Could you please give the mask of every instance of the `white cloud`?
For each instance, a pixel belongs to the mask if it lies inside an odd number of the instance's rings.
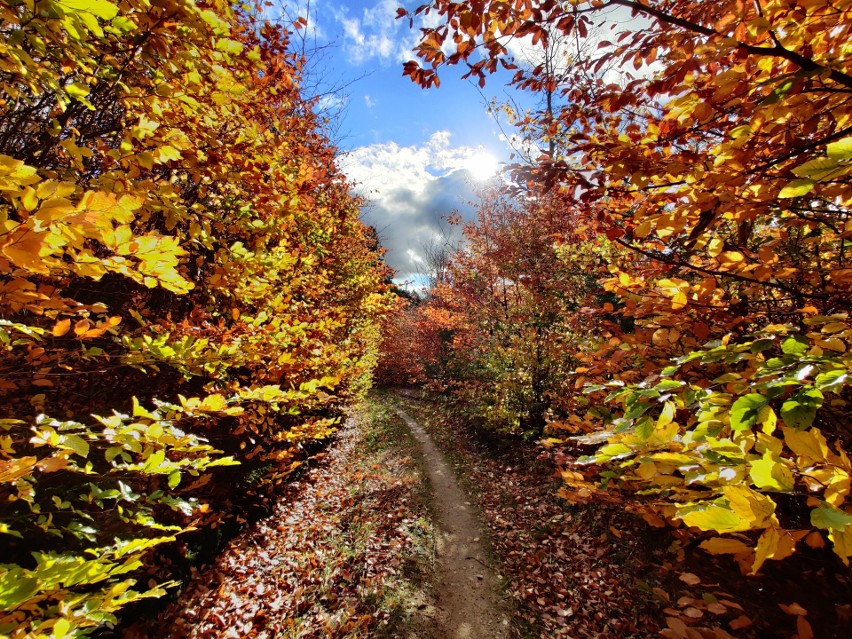
[[[328,41],[328,35],[325,28],[319,21],[319,16],[322,11],[325,0],[272,0],[272,6],[263,8],[264,15],[274,20],[281,20],[289,27],[296,19],[301,17],[307,21],[306,27],[300,29],[293,38],[298,41],[304,39],[307,48],[318,43]]]
[[[368,109],[372,109],[377,105],[377,101],[369,95],[367,93],[363,96],[365,104],[366,105]]]
[[[407,280],[415,279],[425,269],[425,248],[430,244],[459,241],[460,228],[448,225],[445,218],[456,210],[469,220],[473,214],[471,202],[476,196],[476,187],[472,177],[476,168],[490,155],[481,147],[452,146],[450,132],[438,130],[422,145],[403,146],[390,142],[361,147],[349,152],[341,161],[342,169],[354,184],[357,192],[366,198],[368,203],[363,212],[363,221],[377,228],[384,247],[388,250],[386,260],[397,272],[398,279]]]
[[[334,94],[324,94],[318,98],[316,111],[320,113],[333,113],[338,112],[346,106],[348,102],[348,97]]]
[[[614,46],[600,46],[603,41],[615,42],[624,31],[636,32],[648,28],[653,22],[644,16],[632,16],[632,9],[622,6],[611,6],[589,13],[584,14],[589,20],[586,37],[578,39],[573,31],[568,37],[561,34],[555,27],[551,29],[552,35],[546,52],[543,42],[534,45],[530,36],[508,38],[505,45],[511,56],[524,68],[531,69],[545,63],[549,56],[553,75],[558,77],[566,72],[577,59],[589,59],[596,60],[614,49]],[[603,78],[606,82],[620,84],[634,78],[650,78],[660,67],[658,63],[635,70],[631,64],[626,68],[614,64],[603,70]],[[583,4],[577,8],[586,12],[589,7]]]
[[[344,32],[342,44],[349,60],[359,64],[374,60],[390,63],[405,61],[412,57],[410,51],[417,38],[408,27],[408,23],[397,19],[398,0],[379,0],[374,4],[365,8],[359,13],[352,14],[348,6],[337,6],[332,13]]]

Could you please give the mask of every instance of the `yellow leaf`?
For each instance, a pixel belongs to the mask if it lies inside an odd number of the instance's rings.
[[[836,473],[831,482],[824,491],[824,497],[825,501],[834,506],[840,508],[845,503],[846,499],[850,492],[850,478],[842,469],[835,469],[834,472]]]
[[[71,625],[69,621],[65,618],[61,618],[57,620],[53,627],[53,639],[63,639],[69,633],[71,629]]]
[[[679,508],[675,517],[682,520],[686,525],[696,527],[702,530],[713,530],[719,532],[732,532],[749,530],[752,526],[749,520],[742,517],[721,500]]]
[[[799,431],[785,426],[783,429],[785,444],[790,450],[804,460],[806,466],[818,462],[825,462],[828,451],[827,443],[821,432],[817,428],[812,428],[806,431]]]
[[[742,253],[735,251],[726,251],[719,254],[718,258],[722,266],[730,268],[732,266],[744,261],[744,257]]]
[[[44,274],[49,274],[49,268],[40,257],[41,250],[45,246],[43,242],[44,234],[39,234],[29,231],[27,231],[21,235],[9,238],[9,243],[2,247],[0,251],[17,266],[35,273]]]
[[[663,406],[663,408],[657,421],[657,427],[663,427],[672,422],[674,417],[675,411],[675,407],[674,402],[670,401],[666,401]]]
[[[54,197],[44,201],[35,215],[36,218],[45,222],[49,222],[61,219],[76,209],[71,201],[63,197]]]
[[[700,543],[700,547],[712,554],[747,554],[753,551],[751,547],[741,541],[734,539],[720,537],[716,537]]]
[[[27,211],[33,211],[38,206],[39,200],[36,194],[36,189],[30,186],[27,186],[21,198],[21,202]]]
[[[760,569],[767,559],[772,558],[776,553],[780,539],[777,528],[771,527],[765,530],[758,541],[755,558],[751,570],[751,574],[755,574]]]
[[[117,16],[119,8],[114,4],[106,0],[63,0],[59,3],[63,8],[78,12],[87,12],[105,20],[111,20]]]
[[[158,162],[163,163],[173,160],[180,160],[182,156],[180,152],[173,147],[168,145],[161,146],[157,150]]]
[[[224,410],[228,405],[224,396],[220,394],[213,394],[208,396],[199,404],[198,409],[203,411],[216,412]]]
[[[852,557],[852,526],[844,530],[832,529],[829,533],[829,538],[832,542],[834,551],[847,567],[849,564],[849,558]]]
[[[707,246],[707,251],[710,256],[714,257],[719,255],[724,249],[725,244],[723,240],[719,238],[715,237],[711,239]]]
[[[777,424],[777,416],[773,409],[768,405],[763,407],[758,411],[757,420],[761,425],[761,429],[763,433],[770,435],[775,431]]]
[[[28,456],[9,460],[0,460],[0,483],[9,483],[17,479],[30,473],[37,463],[37,458]]]
[[[772,499],[745,486],[734,486],[723,487],[723,493],[733,511],[742,519],[750,523],[749,528],[762,528],[767,525],[775,510],[775,503]]]

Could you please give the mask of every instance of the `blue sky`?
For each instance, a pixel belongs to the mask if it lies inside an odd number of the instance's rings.
[[[510,161],[512,150],[506,137],[516,133],[504,122],[504,131],[487,111],[487,102],[495,97],[504,103],[509,97],[505,84],[510,73],[502,71],[490,78],[483,94],[473,82],[460,80],[464,68],[441,69],[441,87],[423,91],[402,74],[403,63],[414,58],[412,51],[419,33],[417,22],[411,30],[407,20],[396,19],[398,6],[413,10],[426,0],[271,0],[280,3],[268,11],[288,16],[291,23],[298,15],[308,19],[308,27],[300,31],[309,62],[305,83],[307,95],[321,95],[321,108],[340,117],[332,120],[333,139],[343,153],[339,164],[367,202],[361,218],[376,228],[387,251],[386,262],[397,271],[397,281],[421,282],[426,269],[424,258],[426,246],[459,240],[460,228],[446,225],[445,218],[456,210],[466,219],[473,217],[476,193],[498,169],[500,163]],[[599,23],[577,52],[572,39],[560,52],[566,65],[575,56],[601,54],[601,39],[614,40],[620,31],[645,28],[648,20],[632,17],[628,9],[617,7],[604,10],[595,20]],[[518,64],[534,66],[540,62],[540,51],[523,39],[504,42]],[[654,67],[638,70],[612,67],[602,73],[607,82],[620,82],[634,75],[652,75]],[[530,96],[511,96],[531,107]]]
[[[416,280],[425,269],[423,249],[431,243],[442,242],[445,235],[458,237],[458,227],[448,227],[443,219],[456,209],[469,219],[477,190],[509,155],[509,148],[495,120],[487,113],[486,98],[472,82],[459,80],[462,70],[448,69],[443,74],[440,88],[423,90],[402,75],[402,63],[413,58],[412,47],[419,31],[409,29],[408,20],[396,20],[396,9],[402,4],[412,8],[421,3],[396,0],[300,0],[283,7],[292,19],[299,15],[307,18],[310,26],[302,32],[311,63],[306,83],[325,96],[320,101],[330,114],[340,113],[334,127],[335,141],[343,152],[341,166],[368,202],[362,215],[365,222],[376,227],[388,252],[385,259],[397,272],[397,281]],[[502,82],[495,81],[486,88],[488,98],[503,91]]]

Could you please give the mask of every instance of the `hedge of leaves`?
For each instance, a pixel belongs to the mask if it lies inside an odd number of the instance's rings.
[[[80,637],[115,617],[131,601],[161,595],[172,582],[151,581],[151,550],[193,528],[215,527],[242,515],[247,493],[265,494],[302,462],[305,447],[333,433],[343,405],[366,386],[376,355],[376,319],[389,306],[382,288],[386,275],[370,233],[358,221],[358,204],[335,165],[334,150],[299,90],[299,60],[289,53],[286,31],[257,21],[261,8],[218,0],[4,0],[0,8],[0,441],[0,635]]]

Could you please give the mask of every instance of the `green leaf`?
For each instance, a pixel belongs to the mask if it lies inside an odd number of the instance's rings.
[[[181,480],[181,475],[180,471],[174,471],[168,475],[168,485],[170,489],[176,488],[179,484]]]
[[[605,458],[619,457],[629,455],[633,453],[632,449],[625,445],[620,443],[612,443],[604,446],[598,450],[597,455],[598,459]]]
[[[88,12],[81,12],[77,14],[79,17],[89,30],[93,34],[98,37],[103,37],[104,33],[95,15]]]
[[[782,352],[785,354],[800,357],[805,355],[809,347],[809,342],[804,336],[796,334],[787,338],[782,344]]]
[[[679,381],[673,380],[665,379],[658,382],[653,388],[661,393],[680,388],[685,384]]]
[[[757,423],[760,411],[764,407],[768,405],[768,398],[764,395],[752,393],[741,397],[736,400],[732,406],[730,412],[730,420],[731,428],[736,431],[740,431],[748,429],[752,427]]]
[[[852,135],[827,145],[826,149],[828,157],[843,161],[852,158]]]
[[[826,503],[825,503],[811,511],[811,522],[815,527],[823,529],[832,529],[842,531],[852,525],[852,514],[845,512]]]
[[[641,440],[645,441],[649,439],[654,430],[655,424],[653,420],[646,416],[638,420],[633,431]]]
[[[77,435],[66,435],[62,437],[61,445],[73,451],[78,455],[84,458],[88,456],[90,448],[89,443],[81,437]]]
[[[641,416],[651,408],[651,404],[646,402],[638,401],[629,406],[629,410],[625,413],[624,418],[630,420],[635,419]]]
[[[0,607],[4,610],[11,610],[32,597],[39,589],[40,584],[38,580],[29,576],[31,573],[22,569],[17,566],[12,566],[8,572],[0,570],[0,603]]]
[[[750,347],[750,351],[753,353],[758,353],[769,349],[773,347],[775,343],[775,340],[770,338],[764,338],[753,341]]]
[[[771,453],[767,451],[762,458],[752,461],[749,475],[755,486],[762,490],[789,492],[794,488],[795,481],[791,471],[780,458],[773,457]]]
[[[107,0],[61,0],[57,3],[64,9],[67,9],[73,12],[85,12],[90,13],[104,20],[111,20],[117,15],[119,10],[118,6]]]
[[[800,178],[790,182],[782,188],[778,195],[779,198],[790,198],[803,196],[811,192],[816,184],[815,180],[808,178]]]
[[[155,471],[162,465],[165,460],[165,451],[161,449],[152,453],[147,459],[143,467],[143,472],[150,472]]]
[[[830,389],[834,392],[839,392],[841,388],[831,388],[845,385],[848,378],[848,371],[842,369],[838,369],[817,375],[815,379],[815,386],[819,389]]]
[[[784,402],[781,408],[781,417],[788,426],[798,429],[802,429],[811,426],[815,418],[817,409],[822,405],[824,397],[821,391],[816,388],[808,388],[797,393],[791,398]]]
[[[839,162],[836,158],[820,157],[809,161],[793,169],[794,175],[801,178],[809,178],[816,181],[821,181],[827,179],[839,169]]]

